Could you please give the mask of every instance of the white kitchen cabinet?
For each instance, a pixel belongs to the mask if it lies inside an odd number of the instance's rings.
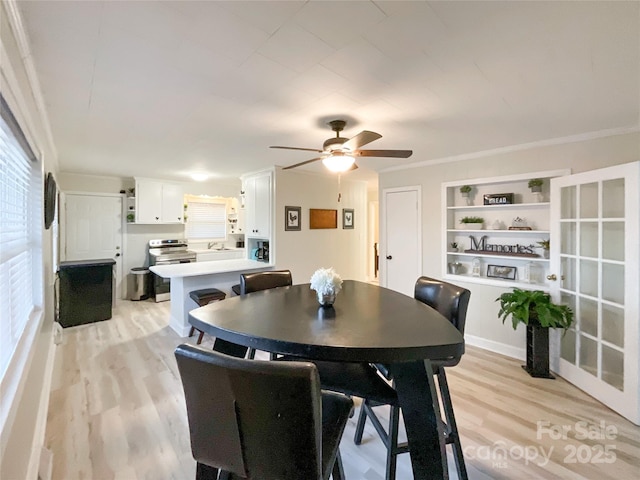
[[[184,194],[182,185],[158,180],[136,178],[136,223],[143,224],[154,224],[183,223],[183,196]]]
[[[551,178],[569,174],[568,169],[499,177],[451,182],[442,184],[443,214],[442,267],[444,278],[490,285],[549,290],[546,277],[549,272],[549,259],[537,242],[550,239],[550,216],[549,187]],[[540,178],[544,180],[542,194],[533,194],[528,187],[529,179]],[[481,217],[485,223],[471,228],[460,222],[463,217]],[[503,199],[511,197],[508,204],[499,200],[493,204],[485,205],[484,195],[504,195]],[[468,199],[463,197],[460,188],[463,184],[473,187]]]
[[[272,172],[262,172],[262,173],[250,176],[244,177],[245,207],[245,234],[249,237],[253,237],[269,240],[271,231],[272,191]]]

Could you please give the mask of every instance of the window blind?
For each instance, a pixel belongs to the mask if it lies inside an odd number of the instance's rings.
[[[39,244],[40,206],[42,198],[42,190],[37,162],[20,129],[3,98],[0,97],[0,269],[0,378],[4,375],[29,318],[35,308],[35,292],[42,287],[42,276],[37,274],[40,270]]]
[[[220,240],[226,239],[226,203],[213,201],[204,199],[187,199],[187,216],[185,232],[187,239],[197,239]]]

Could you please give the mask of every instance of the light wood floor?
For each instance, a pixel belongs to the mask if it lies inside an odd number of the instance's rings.
[[[123,301],[115,309],[111,320],[64,330],[64,342],[58,349],[47,424],[46,445],[53,453],[53,479],[58,480],[89,479],[194,479],[195,463],[191,457],[187,422],[182,389],[173,354],[174,348],[183,341],[168,327],[169,303]],[[640,470],[640,429],[563,380],[532,379],[522,370],[519,362],[469,346],[460,365],[447,371],[470,479],[636,479]],[[357,415],[350,421],[341,444],[347,479],[352,480],[383,480],[385,451],[369,421],[361,447],[352,442]],[[538,432],[537,422],[546,422],[557,430],[569,428],[566,438],[555,440],[545,431]],[[397,480],[412,479],[408,455],[400,455]],[[592,429],[593,439],[578,440],[583,425]],[[614,431],[606,438],[597,430],[601,423]],[[457,478],[453,464],[449,457],[451,477]],[[542,458],[541,448],[550,459]]]

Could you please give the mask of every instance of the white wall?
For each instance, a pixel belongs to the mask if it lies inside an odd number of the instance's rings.
[[[322,267],[333,267],[343,279],[366,280],[367,188],[366,182],[350,181],[348,175],[343,175],[340,184],[336,175],[324,175],[276,169],[275,182],[275,209],[276,269],[291,269],[294,283],[307,283],[315,270]],[[309,212],[311,208],[338,210],[338,229],[309,229]],[[301,231],[285,231],[284,206],[297,206],[302,208]],[[354,208],[355,229],[342,229],[342,208]],[[341,192],[341,202],[337,201]]]
[[[441,228],[441,182],[568,168],[574,173],[640,160],[640,133],[636,132],[557,145],[546,146],[498,154],[452,163],[446,163],[381,173],[379,177],[379,194],[386,188],[420,184],[422,188],[423,236],[423,275],[441,277],[445,274],[441,270],[442,261]],[[472,292],[466,325],[465,335],[468,343],[475,344],[516,357],[524,358],[525,346],[524,328],[513,331],[510,323],[503,325],[497,318],[498,307],[494,300],[508,289],[460,282]]]
[[[52,260],[52,229],[45,230],[43,225],[41,238],[42,252],[42,271],[43,281],[41,309],[27,325],[25,332],[3,380],[1,394],[2,412],[0,426],[0,478],[5,479],[35,478],[44,437],[54,352],[52,337],[54,318]],[[56,178],[58,169],[55,149],[49,141],[46,120],[42,113],[39,92],[32,89],[27,72],[33,69],[25,42],[21,44],[16,38],[24,38],[19,31],[15,33],[13,28],[20,28],[20,24],[8,21],[19,17],[13,15],[15,5],[2,2],[0,6],[0,89],[36,154],[42,161],[41,173],[52,172]],[[7,382],[8,378],[17,389],[15,396],[9,393],[12,389]]]

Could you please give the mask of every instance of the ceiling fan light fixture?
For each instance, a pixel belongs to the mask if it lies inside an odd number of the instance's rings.
[[[326,168],[333,172],[338,173],[344,172],[350,169],[353,165],[355,161],[354,157],[347,155],[332,155],[323,159],[322,161]]]

